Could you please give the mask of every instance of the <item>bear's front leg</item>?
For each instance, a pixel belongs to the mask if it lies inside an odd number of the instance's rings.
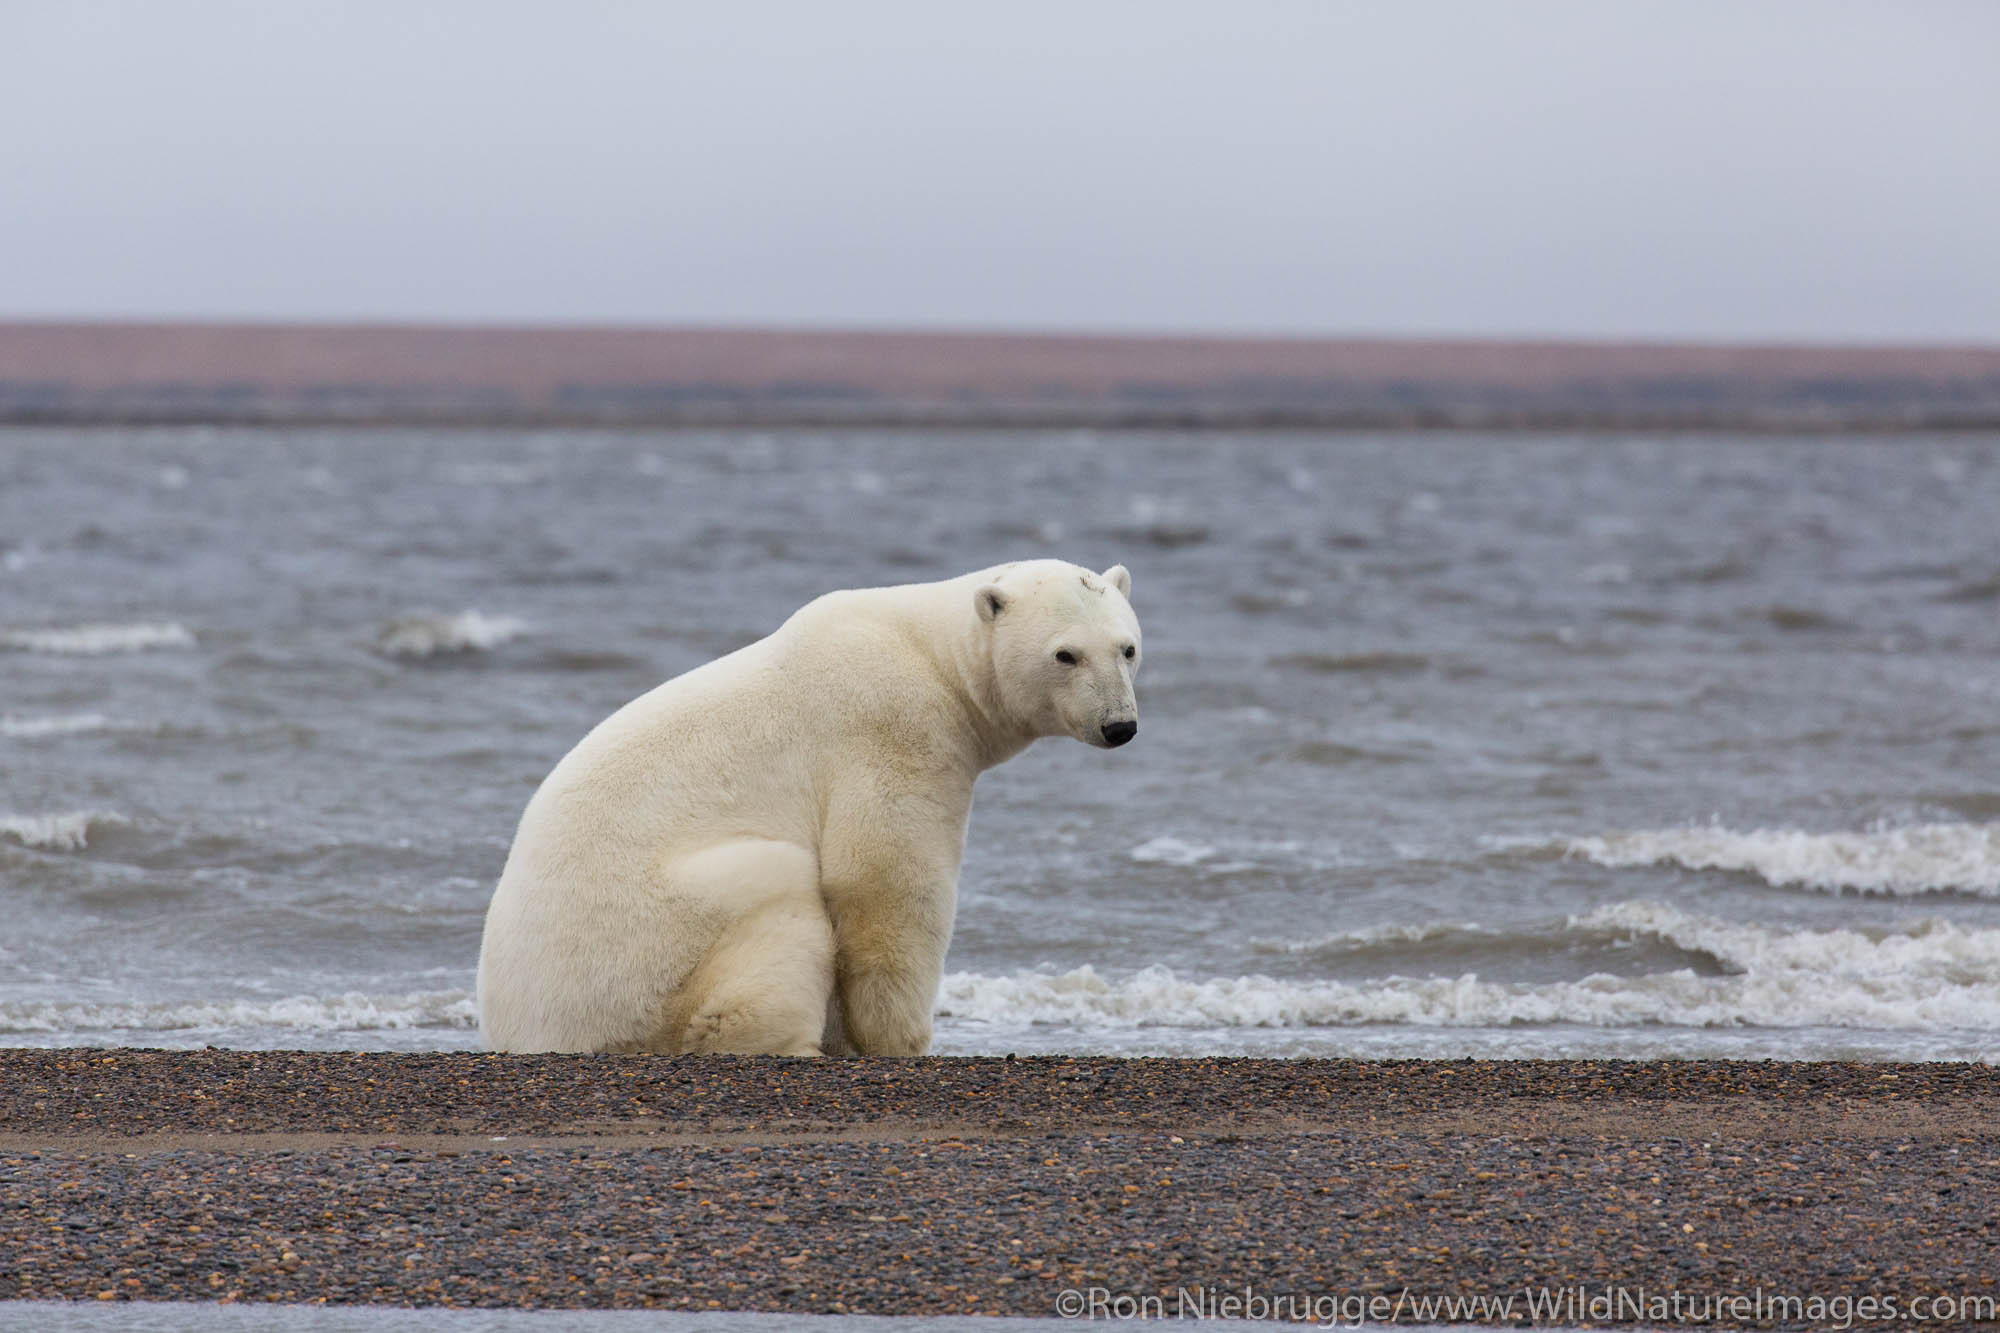
[[[862,1056],[916,1056],[929,1051],[936,997],[955,912],[956,885],[971,787],[914,784],[899,790],[873,779],[847,784],[831,803],[821,853],[821,887],[834,933],[836,997],[847,1046]]]
[[[928,1053],[932,1036],[932,1016],[941,968],[920,969],[898,964],[877,956],[865,961],[842,956],[837,963],[837,986],[846,1040],[856,1054],[867,1056],[919,1056]]]
[[[955,885],[897,886],[878,879],[863,891],[833,894],[828,900],[835,938],[835,985],[846,1042],[860,1055],[909,1056],[926,1054],[932,1038],[932,1017],[951,925]]]
[[[955,908],[955,877],[926,876],[915,882],[881,870],[861,879],[829,880],[823,885],[835,941],[835,994],[846,1045],[860,1055],[909,1056],[926,1054],[932,1038],[932,1017]]]

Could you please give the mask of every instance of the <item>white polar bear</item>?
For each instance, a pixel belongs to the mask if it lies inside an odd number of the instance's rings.
[[[528,804],[487,915],[476,984],[483,1037],[496,1050],[918,1055],[929,1049],[932,1013],[955,910],[956,887],[975,778],[1043,736],[1066,735],[1106,748],[1125,744],[1138,730],[1134,685],[1142,645],[1123,565],[1098,574],[1059,560],[1008,564],[943,582],[835,592],[809,603],[767,638],[666,682],[601,722],[556,767]]]

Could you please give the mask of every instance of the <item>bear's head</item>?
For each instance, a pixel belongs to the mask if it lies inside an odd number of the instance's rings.
[[[975,608],[988,636],[1002,705],[1015,720],[1035,736],[1068,735],[1106,749],[1123,745],[1135,736],[1139,722],[1133,682],[1141,661],[1140,626],[1129,601],[1130,575],[1122,564],[1098,574],[1064,561],[1038,559],[1005,567],[975,589]]]

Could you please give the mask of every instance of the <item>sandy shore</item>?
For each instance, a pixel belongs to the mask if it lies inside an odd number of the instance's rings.
[[[1937,427],[1992,429],[2000,420],[2000,347],[1971,345],[1754,345],[1483,340],[1196,337],[760,328],[224,324],[0,321],[0,421],[49,423],[946,426],[971,427],[1253,427],[1907,430]]]
[[[1630,1315],[1632,1301],[1764,1296],[1741,1317],[1708,1305],[1710,1326],[1827,1326],[1830,1318],[1792,1317],[1772,1299],[1922,1301],[2000,1297],[2000,1069],[1949,1065],[993,1059],[809,1062],[708,1058],[0,1050],[0,1296],[35,1298],[205,1299],[1056,1315],[1074,1290],[1097,1302],[1253,1293],[1300,1302],[1383,1298],[1409,1324],[1437,1297],[1515,1297],[1514,1322],[1527,1322],[1531,1289],[1622,1290],[1627,1317],[1558,1307],[1546,1323],[1676,1322]]]

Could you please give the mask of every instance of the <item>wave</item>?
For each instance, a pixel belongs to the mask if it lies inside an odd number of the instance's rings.
[[[74,1003],[19,1002],[0,1004],[0,1033],[164,1032],[221,1029],[272,1029],[314,1032],[371,1031],[423,1028],[477,1028],[477,1012],[472,992],[458,990],[375,996],[354,992],[328,997],[298,996],[275,1000],[246,1000],[179,1003]]]
[[[1325,955],[1364,950],[1392,944],[1417,944],[1469,937],[1500,937],[1497,932],[1490,931],[1476,923],[1433,922],[1415,923],[1381,923],[1300,940],[1252,939],[1249,944],[1254,951],[1272,954],[1301,955]]]
[[[130,729],[130,724],[116,722],[98,713],[30,717],[8,714],[0,716],[0,737],[32,739],[62,735],[85,734]]]
[[[1276,868],[1324,869],[1339,862],[1339,848],[1318,847],[1296,840],[1231,839],[1219,845],[1163,834],[1130,848],[1125,855],[1135,863],[1195,870],[1205,876],[1223,876]]]
[[[1186,840],[1170,835],[1162,835],[1134,847],[1126,855],[1135,862],[1185,866],[1195,865],[1215,855],[1216,849],[1208,844]]]
[[[383,626],[376,638],[376,649],[390,656],[424,658],[440,655],[489,650],[529,633],[528,624],[516,618],[507,616],[488,616],[476,610],[467,610],[453,615],[421,615],[397,619]]]
[[[1642,831],[1557,840],[1558,849],[1610,868],[1676,865],[1693,870],[1717,870],[1757,874],[1772,886],[1904,896],[1947,891],[2000,897],[2000,825],[1934,824],[1893,829],[1819,834],[1765,828],[1741,833],[1714,827]]]
[[[1685,911],[1650,899],[1612,904],[1567,920],[1568,928],[1581,932],[1603,932],[1628,937],[1651,936],[1686,950],[1708,954],[1726,969],[1748,976],[1793,972],[1829,977],[1886,977],[1969,986],[2000,985],[2000,929],[1979,929],[1936,918],[1866,929],[1787,930],[1730,921]],[[2000,1019],[2000,1010],[1988,1017]]]
[[[74,811],[74,812],[21,815],[0,815],[0,837],[10,837],[28,847],[64,851],[82,850],[86,847],[90,829],[130,824],[124,816],[109,812]]]
[[[1157,965],[1123,977],[1106,977],[1087,965],[1067,972],[1025,969],[1003,977],[959,972],[944,977],[935,1011],[941,1019],[1005,1028],[1058,1027],[1081,1031],[1303,1029],[1400,1025],[1432,1029],[1532,1027],[1835,1028],[1912,1032],[1991,1031],[2000,1021],[2000,933],[1930,919],[1889,929],[1790,930],[1726,921],[1639,899],[1564,919],[1558,929],[1579,935],[1655,939],[1710,954],[1729,971],[1705,976],[1687,968],[1632,977],[1598,974],[1557,982],[1496,982],[1473,975],[1427,978],[1396,976],[1371,981],[1285,980],[1256,975],[1191,980]],[[477,1010],[469,989],[383,995],[364,994],[182,1002],[0,1003],[0,1034],[158,1033],[253,1030],[304,1033],[477,1029]]]
[[[1391,977],[1371,981],[1284,980],[1258,975],[1191,980],[1158,965],[1121,978],[1106,978],[1087,966],[1066,972],[1020,971],[1005,977],[956,972],[943,980],[939,1015],[988,1023],[1085,1027],[1299,1028],[1394,1024],[1436,1027],[1535,1025],[1725,1027],[1827,1027],[1884,1030],[1990,1029],[2000,1022],[2000,933],[1932,919],[1883,930],[1786,930],[1718,920],[1649,901],[1633,901],[1567,919],[1559,929],[1577,934],[1654,939],[1715,958],[1725,973],[1706,976],[1688,968],[1635,976],[1595,975],[1555,982],[1498,982],[1469,973],[1455,977]]]
[[[88,624],[70,627],[0,631],[0,649],[56,654],[92,656],[136,652],[162,648],[190,648],[196,645],[196,636],[182,625],[170,621],[126,624]]]

